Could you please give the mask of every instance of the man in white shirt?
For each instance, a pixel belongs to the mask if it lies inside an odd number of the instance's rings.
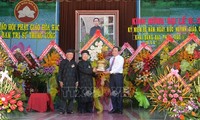
[[[112,51],[112,55],[113,55],[110,60],[110,62],[109,60],[110,65],[108,69],[105,73],[110,73],[110,83],[111,95],[111,99],[113,107],[113,109],[108,113],[117,113],[122,114],[123,112],[123,73],[122,75],[123,71],[124,59],[120,54],[119,56],[119,48],[117,47],[113,47]]]

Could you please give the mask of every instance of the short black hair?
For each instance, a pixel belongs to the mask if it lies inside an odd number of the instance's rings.
[[[111,49],[114,50],[112,49],[117,48],[118,51],[120,51],[120,48],[117,46],[115,46]]]
[[[69,49],[66,51],[66,55],[68,53],[74,53],[75,52],[74,49]]]
[[[93,23],[95,19],[97,19],[99,21],[101,20],[99,18],[94,18],[93,21]]]
[[[83,50],[81,53],[81,55],[85,53],[88,53],[86,54],[90,55],[88,50]]]

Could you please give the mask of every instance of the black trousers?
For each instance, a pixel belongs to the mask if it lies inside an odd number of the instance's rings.
[[[110,77],[110,83],[111,95],[111,99],[113,107],[113,110],[118,110],[122,111],[123,109],[123,74],[111,74]]]
[[[84,113],[88,112],[91,113],[93,112],[93,102],[92,101],[90,102],[80,102],[79,105],[80,105],[79,112]]]
[[[68,99],[62,98],[60,104],[60,111],[63,112],[67,111],[68,112],[72,112],[73,110],[73,105],[74,107],[73,103],[74,105],[73,100],[75,99]]]
[[[68,90],[62,88],[61,92],[62,90],[61,96],[60,107],[60,111],[63,112],[67,111],[68,112],[72,112],[73,111],[74,103],[75,102],[73,102],[75,97],[74,96],[75,90],[73,88],[71,89],[68,88]]]

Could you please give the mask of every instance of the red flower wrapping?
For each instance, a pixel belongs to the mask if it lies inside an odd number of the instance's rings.
[[[13,97],[9,94],[7,94],[6,97],[7,100],[9,100]]]
[[[16,99],[21,97],[21,95],[20,94],[16,94],[14,97],[15,99],[16,97]]]
[[[7,106],[8,105],[8,101],[7,100],[3,102],[4,106]]]
[[[23,102],[21,100],[17,102],[17,106],[20,107],[24,106],[23,105]]]
[[[11,104],[15,104],[16,102],[16,100],[15,99],[11,99],[10,102]]]
[[[16,104],[15,106],[14,104],[10,106],[11,110],[15,110],[16,108]]]
[[[21,113],[24,109],[23,107],[18,107],[18,109]]]
[[[10,94],[12,97],[15,93],[15,92],[14,90],[10,91],[9,95]]]

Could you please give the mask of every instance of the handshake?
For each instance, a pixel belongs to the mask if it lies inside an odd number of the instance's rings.
[[[94,73],[98,72],[97,71],[96,67],[94,67],[93,70]]]

